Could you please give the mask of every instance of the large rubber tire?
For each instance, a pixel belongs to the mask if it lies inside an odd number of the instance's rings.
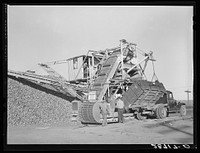
[[[156,108],[156,116],[158,119],[162,119],[166,117],[167,117],[167,108],[165,107],[161,104],[157,106],[159,107]]]
[[[187,112],[186,106],[185,105],[181,105],[180,110],[180,115],[182,116],[186,116]]]

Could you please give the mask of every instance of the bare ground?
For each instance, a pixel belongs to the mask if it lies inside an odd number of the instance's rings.
[[[161,120],[155,119],[148,119],[144,121],[140,121],[134,118],[130,119],[126,119],[126,121],[124,124],[120,123],[115,123],[109,124],[105,128],[100,125],[81,125],[74,123],[74,126],[46,127],[27,126],[25,127],[9,127],[7,130],[7,143],[10,144],[193,144],[193,117],[190,109],[190,111],[187,116],[181,117],[177,114],[173,114],[166,118]]]

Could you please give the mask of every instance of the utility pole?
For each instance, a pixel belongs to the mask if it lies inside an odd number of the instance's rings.
[[[187,99],[189,105],[189,94],[192,92],[188,90],[190,89],[187,90],[185,91],[187,94]]]

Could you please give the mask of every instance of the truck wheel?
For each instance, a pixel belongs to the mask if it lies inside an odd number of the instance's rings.
[[[136,118],[139,120],[144,120],[148,117],[147,116],[143,115],[142,114],[141,112],[137,112],[136,114]]]
[[[166,108],[167,113],[166,111],[166,117],[169,117],[170,112],[169,114],[169,108]]]
[[[187,111],[185,105],[181,105],[180,110],[180,114],[181,116],[185,116],[187,113]]]
[[[156,117],[160,119],[165,118],[167,115],[167,108],[162,105],[159,105],[156,109]]]

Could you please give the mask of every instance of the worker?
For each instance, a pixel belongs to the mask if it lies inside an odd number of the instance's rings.
[[[102,126],[106,126],[107,124],[107,115],[109,115],[109,110],[108,103],[105,101],[103,101],[99,103],[100,112],[101,112],[103,119]]]
[[[115,109],[116,97],[114,93],[113,95],[111,95],[108,99],[109,104],[110,102],[110,113],[112,117],[113,122],[114,120],[114,113]]]
[[[122,96],[120,93],[117,99],[117,107],[116,105],[118,112],[118,120],[120,123],[124,123],[124,118],[123,114],[124,110],[124,102],[122,100]]]
[[[87,63],[84,63],[83,67],[84,71],[84,77],[88,77],[89,75],[89,67]]]

